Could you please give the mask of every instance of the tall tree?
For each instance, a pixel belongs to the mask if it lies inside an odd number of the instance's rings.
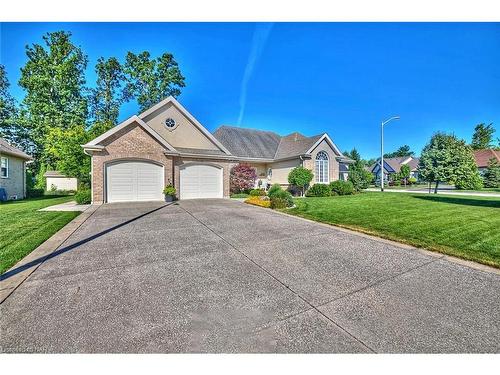
[[[181,92],[180,88],[185,87],[185,79],[181,73],[180,69],[172,54],[166,53],[155,59],[151,59],[149,52],[145,51],[137,55],[131,52],[127,53],[124,71],[127,76],[128,82],[125,89],[135,97],[142,112],[165,98],[169,96],[177,97]]]
[[[472,150],[463,140],[459,140],[456,136],[442,133],[436,133],[424,148],[420,157],[419,172],[422,179],[426,181],[435,183],[435,187],[434,192],[437,193],[438,187],[440,182],[454,182],[457,188],[462,189],[476,189],[481,188],[482,183],[473,156]]]
[[[116,58],[112,57],[106,60],[102,57],[97,60],[95,68],[97,78],[96,87],[90,90],[90,106],[92,122],[93,122],[91,131],[95,137],[101,134],[117,124],[120,108],[122,104],[130,99],[129,93],[125,90],[126,78],[120,63]]]
[[[384,158],[393,158],[398,157],[413,156],[415,152],[411,151],[410,146],[406,145],[402,145],[404,146],[399,147],[395,152],[384,154]]]
[[[85,129],[87,117],[87,102],[84,92],[85,79],[84,72],[87,65],[87,57],[82,50],[71,42],[71,33],[63,31],[56,31],[43,36],[43,44],[34,44],[25,48],[28,59],[25,66],[21,68],[21,77],[18,84],[27,92],[23,102],[24,109],[21,114],[24,125],[30,129],[30,134],[34,147],[33,153],[36,161],[36,169],[40,168],[40,164],[54,168],[58,161],[58,153],[54,151],[54,147],[46,147],[47,138],[52,129],[60,129],[64,130],[79,126]]]
[[[493,137],[495,130],[492,123],[488,125],[483,123],[476,125],[472,139],[471,146],[474,150],[484,149],[488,149],[493,147]]]
[[[0,65],[0,137],[6,139],[11,144],[24,150],[29,151],[28,143],[25,141],[27,137],[24,130],[18,121],[18,110],[16,101],[9,92],[10,83],[9,82],[4,65]]]

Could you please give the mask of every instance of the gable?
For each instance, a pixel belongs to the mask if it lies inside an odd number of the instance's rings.
[[[141,115],[143,121],[153,129],[170,144],[175,148],[185,148],[211,150],[220,150],[220,147],[205,134],[200,129],[190,118],[186,115],[171,101],[148,113],[146,111],[145,115]],[[169,118],[173,119],[176,124],[174,129],[168,129],[165,125],[165,120]]]
[[[327,153],[330,158],[334,158],[338,156],[342,156],[333,148],[332,148],[329,142],[325,139],[323,139],[312,149],[310,153],[312,157],[313,161],[314,160],[318,152],[323,151]]]
[[[105,147],[105,153],[116,155],[132,152],[130,151],[139,152],[145,154],[155,154],[162,155],[165,151],[165,147],[147,131],[136,122],[132,122],[128,127],[121,129],[104,140],[99,144]]]

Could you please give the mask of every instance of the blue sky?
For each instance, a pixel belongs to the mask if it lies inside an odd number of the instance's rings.
[[[137,53],[147,49],[154,57],[166,51],[173,53],[185,76],[187,85],[178,99],[197,119],[211,131],[224,124],[271,130],[284,135],[297,130],[309,136],[327,131],[341,150],[357,148],[365,158],[378,157],[380,121],[393,115],[400,115],[402,120],[390,124],[385,131],[385,150],[390,151],[403,144],[408,144],[418,153],[436,130],[452,132],[469,142],[476,123],[494,123],[500,138],[500,23],[285,23],[265,24],[243,23],[2,23],[0,27],[0,63],[6,66],[14,97],[22,100],[23,92],[17,85],[21,67],[26,62],[25,45],[42,41],[41,36],[48,31],[65,30],[73,32],[73,41],[82,48],[89,57],[87,80],[89,87],[95,83],[94,64],[98,58],[114,56],[122,60],[129,50]],[[126,119],[137,111],[137,104],[130,102],[121,109],[120,120]]]

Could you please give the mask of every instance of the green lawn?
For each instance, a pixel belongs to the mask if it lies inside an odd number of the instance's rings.
[[[71,196],[60,197],[56,196],[29,199],[18,201],[12,201],[0,204],[0,274],[3,273],[45,241],[79,214],[79,212],[39,212],[36,210],[49,206],[73,200]]]
[[[494,266],[500,268],[500,198],[413,194],[365,192],[357,195],[322,198],[303,198],[295,200],[296,208],[286,210],[289,213],[322,222],[333,224],[428,249]]]

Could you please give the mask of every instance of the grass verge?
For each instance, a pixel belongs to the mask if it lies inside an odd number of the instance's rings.
[[[304,198],[295,200],[296,207],[285,212],[320,222],[332,224],[431,250],[500,268],[500,206],[500,198],[479,197],[367,192],[358,195],[320,198]]]
[[[17,201],[11,201],[0,204],[0,274],[2,274],[58,231],[74,218],[81,212],[40,212],[39,209],[73,200],[72,196],[46,196],[44,197],[28,199]]]

